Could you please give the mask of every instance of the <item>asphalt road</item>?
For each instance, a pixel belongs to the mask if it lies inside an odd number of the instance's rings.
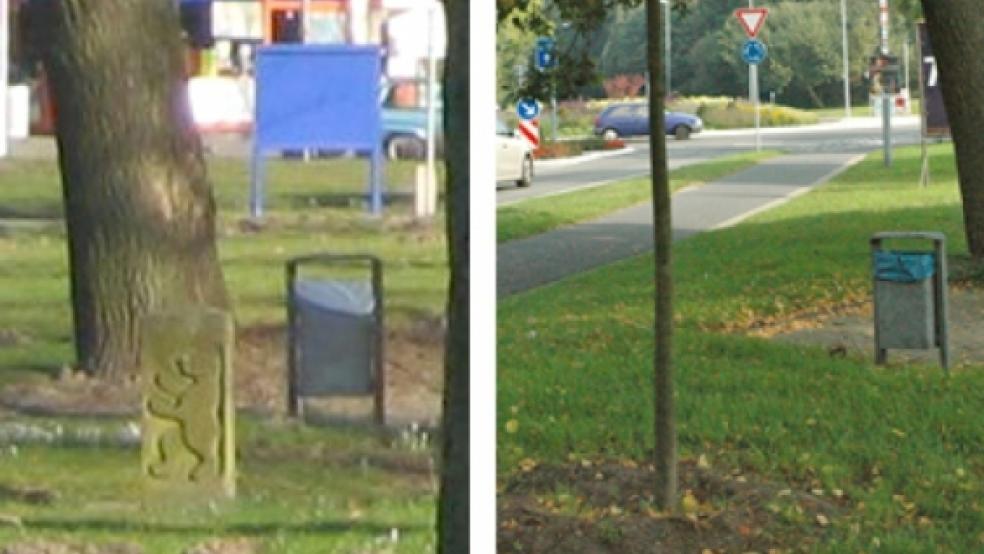
[[[650,251],[653,243],[652,210],[650,203],[643,203],[581,224],[564,227],[542,234],[505,243],[497,247],[497,294],[501,297],[533,288],[582,272]],[[864,156],[857,153],[801,153],[777,157],[715,182],[681,191],[673,195],[671,207],[673,238],[677,240],[705,231],[732,225],[753,214],[770,208],[827,180]]]
[[[588,160],[578,163],[547,161],[537,164],[535,184],[527,189],[519,189],[509,184],[501,184],[497,194],[497,205],[504,205],[525,199],[562,193],[566,191],[649,174],[649,148],[646,139],[630,141],[630,149],[617,155]],[[803,127],[762,129],[762,147],[790,152],[855,153],[880,149],[882,132],[879,118],[855,118],[850,120]],[[755,149],[754,132],[749,130],[730,131],[706,131],[686,141],[667,140],[668,164],[671,169]],[[919,140],[919,120],[912,116],[893,120],[893,143],[898,144],[917,144]]]

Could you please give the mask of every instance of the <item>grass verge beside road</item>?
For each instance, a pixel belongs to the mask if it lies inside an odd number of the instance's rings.
[[[712,466],[728,474],[751,474],[812,495],[841,491],[848,510],[832,518],[819,551],[978,552],[984,532],[984,434],[979,415],[984,407],[984,366],[958,368],[948,381],[936,366],[873,366],[869,357],[832,357],[824,348],[795,346],[730,332],[760,321],[787,316],[805,308],[836,305],[870,295],[869,237],[877,231],[938,229],[946,232],[950,254],[966,254],[951,145],[931,147],[933,185],[919,189],[919,148],[898,149],[894,168],[885,170],[878,154],[815,191],[733,228],[698,235],[674,245],[676,327],[674,361],[677,383],[677,419],[681,455],[692,459],[702,455]],[[503,479],[535,463],[558,464],[593,458],[645,460],[652,453],[652,258],[649,254],[502,300],[498,312],[499,471]],[[791,524],[817,526],[817,521],[795,521]]]
[[[536,198],[497,208],[497,241],[501,243],[545,232],[561,226],[581,222],[626,207],[649,200],[651,196],[651,182],[648,177],[627,180],[583,190],[540,198]],[[724,177],[780,154],[777,150],[745,153],[684,167],[671,171],[670,180],[671,191],[676,191],[688,186],[695,186]]]

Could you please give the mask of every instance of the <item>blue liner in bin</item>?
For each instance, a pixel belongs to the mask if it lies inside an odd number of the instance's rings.
[[[907,283],[917,282],[933,277],[935,270],[935,254],[931,252],[909,252],[882,250],[875,252],[875,276],[877,280],[884,281]]]

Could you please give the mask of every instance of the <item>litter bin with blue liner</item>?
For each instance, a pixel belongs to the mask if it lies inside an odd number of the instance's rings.
[[[885,364],[888,349],[939,349],[941,364],[945,370],[948,366],[947,323],[947,277],[945,251],[945,235],[937,232],[884,232],[875,234],[871,239],[874,286],[874,318],[875,360],[877,364]],[[889,240],[927,240],[932,242],[933,250],[891,250],[882,248],[883,242]]]
[[[288,322],[288,409],[291,415],[300,415],[302,397],[374,395],[376,420],[381,424],[385,421],[384,395],[382,263],[372,255],[354,254],[349,255],[319,254],[288,260],[286,270]],[[366,270],[368,277],[364,279],[313,279],[300,275],[302,266],[314,265],[356,267]]]

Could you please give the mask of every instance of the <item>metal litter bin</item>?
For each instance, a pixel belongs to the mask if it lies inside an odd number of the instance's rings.
[[[374,395],[376,421],[381,424],[385,421],[384,396],[382,263],[376,256],[359,254],[353,255],[320,254],[290,259],[286,267],[288,325],[288,410],[293,417],[300,414],[302,397]],[[369,279],[308,280],[300,275],[301,267],[312,264],[353,267],[357,266],[368,270]]]
[[[885,232],[875,234],[871,239],[874,285],[874,328],[876,364],[885,364],[888,349],[924,349],[939,348],[941,364],[945,371],[948,367],[947,316],[947,278],[944,234],[936,232]],[[886,250],[881,247],[884,240],[914,240],[930,240],[933,244],[933,250]]]

